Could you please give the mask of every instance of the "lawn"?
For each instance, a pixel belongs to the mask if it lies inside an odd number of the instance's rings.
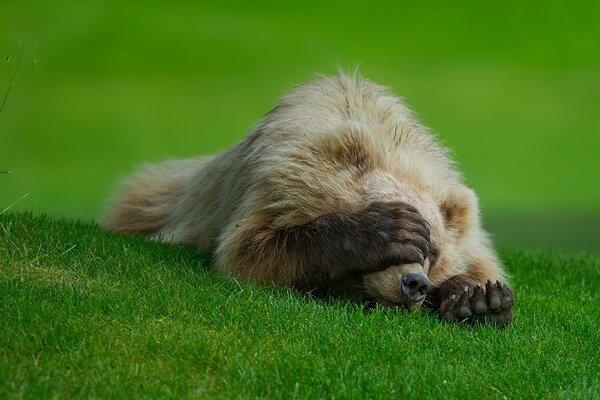
[[[600,345],[600,257],[583,254],[567,256],[547,251],[502,251],[502,257],[512,274],[517,303],[514,324],[502,332],[493,328],[446,325],[424,312],[410,314],[382,309],[369,310],[338,300],[318,300],[288,290],[242,283],[210,270],[210,258],[191,249],[173,247],[139,238],[114,236],[92,223],[70,222],[27,213],[6,213],[0,218],[0,398],[89,397],[112,398],[150,397],[185,398],[194,397],[217,398],[459,398],[463,399],[544,398],[594,399],[600,397],[598,349]]]
[[[326,2],[231,2],[75,1],[30,2],[3,0],[0,9],[0,92],[4,95],[21,55],[23,60],[0,118],[0,171],[13,171],[0,174],[0,398],[138,397],[401,398],[600,398],[600,187],[597,183],[600,166],[600,45],[599,2],[588,1],[566,4],[555,0],[492,4],[485,2]],[[133,237],[118,237],[95,225],[118,179],[141,163],[219,152],[241,139],[256,121],[298,82],[358,66],[362,75],[383,84],[402,97],[452,151],[469,184],[479,195],[483,217],[511,274],[517,302],[514,324],[508,330],[444,325],[425,312],[410,314],[382,309],[370,310],[338,300],[319,300],[279,288],[241,283],[210,270],[210,256]]]

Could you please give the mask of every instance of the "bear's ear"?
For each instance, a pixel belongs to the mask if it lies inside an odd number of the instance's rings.
[[[451,190],[442,201],[440,207],[445,223],[447,229],[457,232],[459,237],[461,237],[478,223],[479,214],[478,209],[478,200],[473,190],[463,186],[450,189]]]

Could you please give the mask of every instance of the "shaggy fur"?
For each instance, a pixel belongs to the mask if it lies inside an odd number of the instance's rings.
[[[298,87],[279,102],[240,143],[218,155],[145,167],[125,183],[120,195],[111,203],[107,224],[112,230],[125,233],[140,232],[174,243],[192,246],[216,254],[216,264],[242,279],[273,282],[305,289],[332,285],[345,280],[365,297],[390,305],[406,305],[406,300],[399,289],[399,280],[410,271],[428,275],[432,302],[443,284],[453,278],[458,287],[484,285],[487,280],[506,282],[506,275],[481,227],[476,194],[464,185],[446,150],[402,102],[384,88],[369,81],[343,75],[321,78]]]

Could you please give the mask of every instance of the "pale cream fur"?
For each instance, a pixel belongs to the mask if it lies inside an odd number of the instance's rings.
[[[266,224],[272,228],[289,227],[306,223],[324,214],[345,210],[358,210],[377,200],[400,200],[413,204],[431,225],[431,243],[440,249],[440,259],[431,268],[428,275],[432,288],[455,275],[465,273],[475,264],[479,280],[488,279],[506,281],[507,277],[480,224],[479,209],[475,193],[465,186],[446,150],[416,118],[401,100],[390,94],[388,90],[369,81],[351,76],[341,75],[320,78],[298,87],[280,101],[239,144],[214,157],[163,164],[145,169],[128,182],[120,197],[113,201],[107,224],[116,231],[143,231],[174,243],[195,246],[201,250],[215,252],[217,265],[243,278],[252,277],[270,278],[239,264],[240,240],[259,224]],[[359,143],[366,157],[356,160],[345,160],[344,147],[345,142]],[[397,266],[386,275],[397,286]],[[381,285],[386,274],[378,273],[373,285]],[[139,226],[146,217],[149,225],[146,230]],[[286,284],[285,277],[277,277],[276,281]]]

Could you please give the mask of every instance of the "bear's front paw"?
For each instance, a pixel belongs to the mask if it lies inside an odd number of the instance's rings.
[[[430,225],[414,207],[404,202],[372,202],[358,217],[362,224],[361,232],[365,233],[365,238],[360,243],[373,249],[373,254],[369,257],[376,261],[377,269],[386,268],[392,265],[397,265],[418,263],[424,265],[426,259],[430,253]]]
[[[512,321],[512,308],[514,304],[514,297],[512,292],[507,286],[503,285],[498,281],[495,284],[488,280],[484,288],[478,284],[471,288],[465,286],[461,292],[451,294],[446,298],[442,302],[439,309],[439,316],[444,320],[458,322],[490,324],[500,327],[507,327]]]

